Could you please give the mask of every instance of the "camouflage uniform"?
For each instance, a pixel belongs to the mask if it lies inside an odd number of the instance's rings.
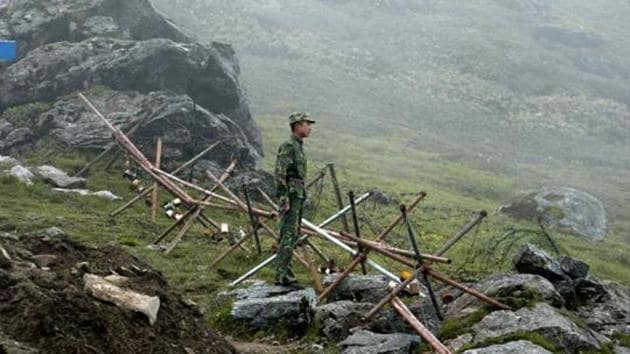
[[[277,283],[287,284],[295,281],[295,276],[292,270],[291,263],[292,254],[298,240],[304,202],[306,198],[305,182],[307,170],[307,161],[302,147],[303,143],[299,137],[292,135],[290,139],[281,145],[278,150],[275,171],[278,201],[281,206],[288,201],[289,209],[281,215],[280,226],[280,237],[276,261],[277,270],[275,279]],[[305,121],[314,123],[305,112],[293,113],[289,118],[290,123]]]

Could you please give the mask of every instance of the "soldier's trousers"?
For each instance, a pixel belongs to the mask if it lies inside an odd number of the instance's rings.
[[[276,260],[276,282],[283,283],[291,282],[295,280],[295,276],[292,270],[291,262],[292,256],[300,234],[300,230],[303,208],[304,198],[290,195],[289,202],[289,210],[281,216],[280,225],[280,237]]]

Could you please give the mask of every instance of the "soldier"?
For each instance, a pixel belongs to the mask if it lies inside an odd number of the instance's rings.
[[[279,147],[276,161],[275,172],[279,210],[281,218],[280,223],[280,237],[276,262],[277,267],[275,280],[277,285],[295,285],[296,281],[291,265],[291,258],[298,239],[302,216],[303,204],[306,198],[305,182],[307,170],[307,163],[303,148],[303,139],[309,136],[311,131],[311,125],[316,122],[310,119],[309,113],[298,112],[290,115],[289,120],[292,133],[290,139]]]

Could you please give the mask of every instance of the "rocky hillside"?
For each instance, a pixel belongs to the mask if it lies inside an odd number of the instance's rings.
[[[221,43],[200,44],[193,41],[160,15],[147,0],[120,1],[116,0],[87,1],[83,0],[44,2],[34,1],[5,1],[0,7],[0,37],[18,40],[18,61],[0,66],[0,74],[3,79],[0,83],[0,154],[11,154],[25,150],[48,138],[70,147],[99,150],[111,142],[109,133],[101,123],[77,101],[75,92],[87,90],[89,98],[115,123],[126,130],[141,122],[141,127],[133,140],[148,152],[153,151],[154,137],[162,135],[165,146],[165,157],[182,159],[193,155],[218,140],[223,141],[211,159],[215,164],[222,165],[236,157],[244,168],[252,168],[258,164],[262,152],[260,132],[252,118],[239,81],[240,70],[234,51],[229,45]]]

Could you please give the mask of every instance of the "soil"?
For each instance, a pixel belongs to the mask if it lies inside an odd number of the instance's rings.
[[[62,236],[52,237],[38,234],[21,236],[19,240],[0,238],[0,246],[5,249],[11,258],[11,262],[0,263],[0,338],[6,338],[47,353],[237,353],[232,345],[215,334],[205,326],[201,312],[195,304],[187,300],[169,286],[160,273],[120,248],[109,246],[91,248]],[[104,302],[90,296],[84,289],[83,276],[85,272],[103,276],[114,274],[129,277],[129,283],[124,287],[144,294],[159,297],[161,304],[155,324],[151,326],[144,315],[122,309],[110,303]],[[7,341],[1,340],[0,353],[8,352]]]

